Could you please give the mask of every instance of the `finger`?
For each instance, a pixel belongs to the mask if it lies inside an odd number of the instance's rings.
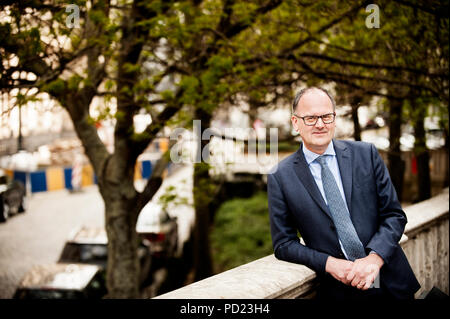
[[[372,280],[368,280],[369,281],[366,281],[365,285],[360,289],[364,290],[368,290],[371,286],[373,282]]]
[[[345,276],[341,281],[343,283],[347,285],[351,285],[351,281],[348,281]]]
[[[369,289],[373,283],[375,279],[375,277],[373,274],[366,277],[366,282],[363,288],[361,289],[365,290]]]
[[[360,281],[356,287],[359,289],[363,289],[366,285],[366,283],[363,279],[362,281]]]
[[[350,281],[354,280],[356,272],[355,267],[353,267],[351,271],[348,274],[346,278],[347,282],[352,282]]]
[[[343,274],[340,281],[347,285],[348,285],[352,282],[348,280],[347,279],[347,275],[348,274],[344,273]]]
[[[363,280],[359,277],[356,277],[352,280],[351,285],[354,287],[358,286]]]
[[[361,289],[361,290],[365,290],[364,291],[369,289],[371,285],[372,284],[366,283]]]

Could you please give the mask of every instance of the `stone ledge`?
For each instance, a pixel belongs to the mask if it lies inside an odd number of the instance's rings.
[[[408,221],[404,232],[408,238],[412,238],[416,234],[438,222],[442,219],[448,218],[449,212],[449,188],[445,188],[442,193],[434,197],[419,203],[410,206],[404,209],[408,219]]]
[[[316,276],[315,272],[305,266],[278,260],[273,254],[237,267],[189,285],[156,297],[155,299],[259,299],[290,298],[307,293],[311,287],[312,281]]]

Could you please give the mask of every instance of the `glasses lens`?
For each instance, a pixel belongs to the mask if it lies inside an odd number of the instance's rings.
[[[323,122],[327,124],[332,123],[334,119],[334,114],[330,113],[331,114],[327,114],[322,117]]]
[[[303,118],[305,119],[304,120],[307,125],[314,125],[316,123],[317,119],[317,117],[315,116],[307,116]]]

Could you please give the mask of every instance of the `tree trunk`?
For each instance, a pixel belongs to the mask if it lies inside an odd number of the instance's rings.
[[[95,132],[95,128],[86,123],[86,120],[74,121],[77,134],[82,141],[87,155],[94,168],[98,181],[98,186],[105,205],[105,225],[108,241],[107,282],[108,293],[107,298],[139,298],[139,277],[140,271],[137,253],[138,243],[138,237],[136,231],[136,225],[139,208],[137,204],[137,193],[134,187],[134,166],[135,160],[130,159],[122,145],[117,140],[115,154],[109,155]]]
[[[139,298],[139,282],[140,266],[137,253],[139,242],[138,236],[136,230],[136,225],[138,213],[136,210],[136,202],[134,198],[126,195],[134,192],[134,187],[128,182],[118,184],[108,184],[103,186],[101,191],[105,204],[105,226],[108,238],[107,286],[108,290],[107,298],[121,299],[128,298]],[[128,180],[130,176],[124,176],[124,181]]]
[[[402,111],[403,101],[391,99],[389,102],[389,121],[388,125],[389,129],[389,140],[388,163],[388,167],[392,182],[396,190],[399,201],[402,201],[403,197],[403,187],[404,181],[405,163],[403,159],[402,161],[401,154],[400,143],[402,119]]]
[[[415,115],[416,115],[413,123],[415,140],[414,145],[414,153],[416,157],[417,161],[417,168],[418,172],[417,176],[418,190],[418,194],[416,200],[421,201],[431,198],[431,183],[429,161],[429,152],[426,145],[426,134],[425,130],[424,121],[426,114],[426,106],[417,104],[412,100],[412,105]]]
[[[193,192],[195,211],[195,220],[193,238],[193,260],[194,274],[193,279],[196,281],[203,279],[212,275],[212,263],[209,238],[210,216],[209,205],[213,198],[211,198],[212,190],[214,186],[211,181],[209,175],[209,165],[204,162],[204,158],[201,158],[201,162],[194,165]],[[201,120],[200,141],[201,149],[197,151],[201,153],[210,140],[202,140],[201,137],[203,132],[210,123],[211,117],[206,111],[200,109],[196,111],[196,119]]]
[[[443,125],[443,130],[444,134],[445,142],[444,148],[446,153],[445,174],[444,180],[443,183],[443,188],[445,188],[449,186],[449,147],[450,147],[448,130],[449,129],[444,126]]]
[[[350,99],[350,102],[352,110],[351,116],[352,114],[352,119],[354,126],[354,137],[355,141],[361,141],[361,127],[359,122],[358,111],[359,105],[362,101],[362,97],[360,96],[355,96]]]
[[[25,149],[23,143],[22,126],[22,107],[20,104],[18,108],[19,116],[19,120],[18,137],[18,145],[17,150],[20,151]]]

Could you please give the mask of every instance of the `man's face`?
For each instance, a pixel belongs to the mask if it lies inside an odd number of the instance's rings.
[[[324,124],[321,118],[318,119],[315,125],[309,126],[304,123],[303,119],[292,116],[291,120],[294,127],[300,134],[301,137],[306,148],[315,153],[322,154],[326,149],[334,136],[335,126],[335,121],[329,124]],[[307,92],[302,96],[296,108],[296,115],[300,117],[316,115],[317,116],[332,113],[334,112],[332,103],[327,94],[319,90],[314,89]]]

